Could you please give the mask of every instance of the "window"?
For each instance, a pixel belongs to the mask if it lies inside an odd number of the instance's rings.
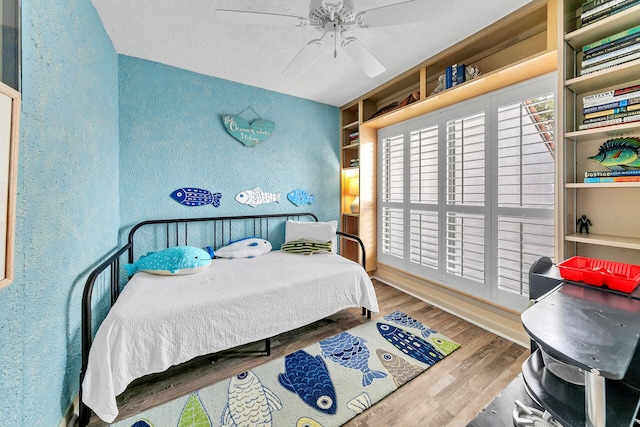
[[[528,301],[528,271],[531,264],[541,256],[553,256],[554,234],[554,136],[553,132],[555,76],[545,76],[396,125],[379,130],[379,232],[380,240],[378,258],[382,262],[513,309],[522,310]]]

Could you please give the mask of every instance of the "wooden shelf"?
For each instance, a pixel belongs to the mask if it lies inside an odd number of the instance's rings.
[[[585,188],[615,188],[636,187],[640,187],[640,182],[602,182],[598,183],[566,183],[564,188],[572,188],[576,189]]]
[[[584,93],[602,89],[609,86],[618,85],[628,86],[628,82],[638,79],[640,76],[640,59],[621,64],[617,66],[567,80],[564,86],[575,93]]]
[[[565,138],[573,140],[577,142],[584,141],[601,140],[628,135],[633,133],[640,132],[640,121],[625,123],[622,124],[584,130],[569,132],[565,134]]]
[[[359,121],[356,121],[349,123],[343,126],[343,128],[344,130],[357,129],[359,125]]]
[[[471,80],[417,102],[411,104],[401,109],[395,110],[386,114],[364,122],[363,126],[377,129],[395,124],[460,102],[467,99],[497,90],[497,89],[555,71],[557,67],[557,55],[555,51],[551,51],[536,55],[502,68],[479,76]]]
[[[360,144],[358,143],[360,142],[355,142],[357,143],[352,143],[342,147],[344,150],[353,149],[358,149]]]
[[[640,238],[592,234],[579,234],[575,233],[564,236],[566,241],[573,242],[596,245],[629,249],[640,250]]]

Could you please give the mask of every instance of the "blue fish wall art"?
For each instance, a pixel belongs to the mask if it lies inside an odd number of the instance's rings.
[[[210,204],[216,208],[220,206],[222,196],[221,192],[213,193],[207,190],[200,189],[198,188],[188,187],[186,188],[181,188],[174,191],[170,194],[170,197],[180,204],[191,207],[202,206]]]
[[[304,189],[299,188],[288,193],[287,194],[287,199],[295,205],[300,206],[308,204],[313,204],[314,200],[314,196],[307,193]]]

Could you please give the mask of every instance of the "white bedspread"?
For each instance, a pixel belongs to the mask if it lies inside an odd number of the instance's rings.
[[[205,355],[263,339],[306,325],[349,307],[364,307],[374,312],[379,311],[376,295],[370,279],[361,266],[338,255],[322,254],[306,256],[273,251],[263,256],[249,259],[215,259],[209,268],[197,274],[178,276],[159,276],[138,272],[128,283],[97,332],[90,351],[87,371],[83,383],[83,400],[103,421],[112,422],[118,414],[116,398],[134,380],[148,374],[161,372],[174,365]]]

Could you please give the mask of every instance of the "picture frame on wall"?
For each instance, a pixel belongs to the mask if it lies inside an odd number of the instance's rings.
[[[21,90],[21,0],[0,0],[0,21],[2,25],[0,33],[0,81],[6,84],[17,91]]]
[[[17,169],[20,104],[21,97],[19,92],[4,83],[0,83],[0,288],[7,286],[13,281],[14,263],[14,242],[15,228]]]

